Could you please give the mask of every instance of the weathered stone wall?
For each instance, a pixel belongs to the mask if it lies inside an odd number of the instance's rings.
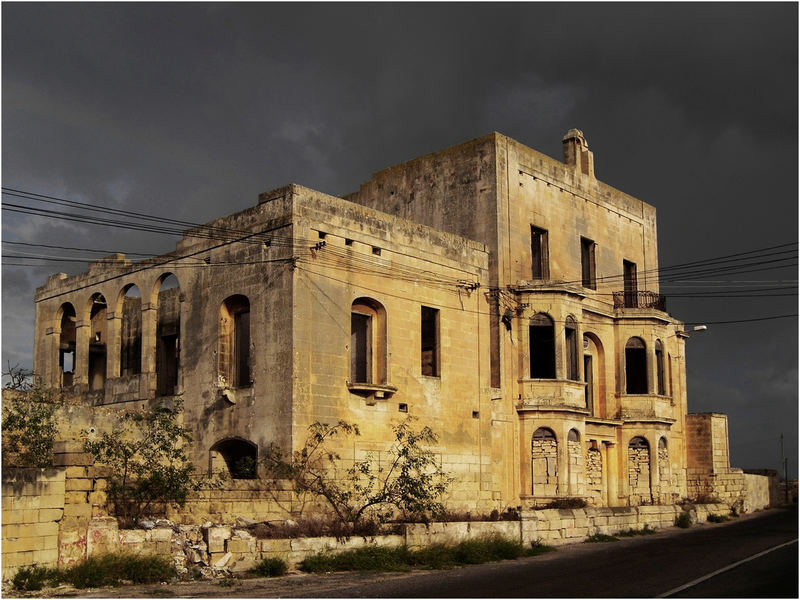
[[[65,499],[65,470],[56,468],[40,469],[17,469],[9,468],[3,470],[2,479],[2,574],[4,579],[13,575],[19,568],[36,565],[53,567],[58,564],[59,552],[59,523],[64,515]]]
[[[630,505],[648,504],[652,502],[650,468],[650,449],[646,447],[642,448],[628,447],[628,473],[629,493]]]

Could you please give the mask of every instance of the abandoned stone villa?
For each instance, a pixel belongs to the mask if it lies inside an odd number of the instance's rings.
[[[240,492],[254,474],[237,468],[241,457],[257,458],[268,444],[300,448],[312,422],[357,422],[363,434],[340,451],[344,459],[386,449],[393,423],[411,414],[439,434],[437,453],[445,470],[455,478],[445,502],[454,509],[479,511],[545,504],[558,497],[582,497],[595,506],[669,504],[693,494],[709,476],[727,474],[727,431],[722,415],[688,415],[683,324],[669,314],[659,290],[656,209],[595,179],[593,156],[581,131],[572,129],[563,138],[563,163],[496,133],[380,171],[351,195],[335,197],[294,184],[261,194],[255,206],[186,231],[173,253],[134,263],[119,254],[94,262],[80,275],[55,274],[36,293],[34,370],[48,387],[66,389],[89,407],[126,408],[180,395],[184,402],[184,423],[193,431],[192,461],[211,470],[229,469]]]

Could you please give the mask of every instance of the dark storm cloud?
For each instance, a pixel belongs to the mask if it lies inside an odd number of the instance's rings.
[[[797,241],[797,5],[792,3],[560,4],[316,4],[4,3],[3,10],[3,184],[74,199],[201,222],[254,204],[258,193],[293,181],[337,195],[354,190],[376,170],[496,130],[554,157],[561,157],[561,136],[571,127],[582,128],[595,154],[597,177],[658,207],[660,262],[669,265]],[[776,466],[773,441],[783,430],[797,453],[797,321],[787,320],[714,326],[688,340],[690,410],[729,412],[732,454],[740,466]],[[3,239],[161,253],[174,247],[173,238],[3,214]],[[32,292],[51,272],[83,270],[83,266],[55,263],[26,272],[10,266],[3,271],[3,359],[31,362]],[[689,322],[736,320],[797,312],[797,296],[756,299],[685,299],[678,296],[691,282],[664,283],[671,313]],[[728,281],[797,279],[796,268],[727,277]]]

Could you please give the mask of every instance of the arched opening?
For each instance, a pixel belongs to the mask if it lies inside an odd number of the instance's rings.
[[[106,374],[107,352],[107,304],[103,294],[96,293],[91,296],[89,309],[90,321],[90,329],[88,367],[89,388],[93,391],[104,389]]]
[[[248,298],[242,295],[235,295],[225,299],[220,308],[218,359],[219,376],[222,383],[234,387],[246,387],[252,384],[250,344],[250,304]]]
[[[557,440],[553,431],[548,428],[539,428],[534,432],[531,443],[532,477],[532,494],[538,496],[558,496],[558,453]]]
[[[583,471],[583,454],[581,445],[579,432],[575,429],[570,429],[567,438],[568,470],[569,491],[570,495],[579,495],[579,488],[580,476]]]
[[[578,352],[577,321],[571,316],[567,316],[565,323],[565,340],[566,362],[566,372],[568,380],[575,381],[579,381]]]
[[[530,321],[529,333],[530,367],[531,378],[548,379],[555,379],[556,375],[555,364],[555,332],[553,320],[547,315],[543,313],[538,313]]]
[[[59,321],[60,328],[59,341],[58,362],[60,374],[60,386],[69,386],[73,385],[75,367],[76,351],[76,313],[74,307],[69,303],[64,303],[61,307],[59,311],[61,315]]]
[[[605,394],[606,386],[604,349],[599,339],[594,333],[587,332],[583,337],[584,382],[586,383],[585,396],[586,408],[591,416],[598,416],[602,418],[606,418]]]
[[[180,288],[177,278],[172,274],[166,274],[160,277],[157,302],[156,351],[157,393],[161,396],[170,396],[176,394],[178,382],[180,345]]]
[[[602,478],[602,455],[599,449],[595,447],[591,447],[587,450],[586,457],[586,493],[594,505],[598,505],[602,504],[603,495]]]
[[[655,340],[655,356],[657,384],[657,395],[666,395],[666,382],[665,375],[664,356],[662,342],[659,340]]]
[[[387,354],[386,313],[384,307],[376,300],[369,298],[362,297],[356,299],[351,306],[350,367],[350,383],[366,383],[385,384],[387,380]]]
[[[642,437],[635,437],[630,440],[628,447],[628,473],[629,495],[629,505],[652,504],[650,468],[650,452],[649,445],[646,439]]]
[[[240,438],[230,438],[217,442],[210,450],[210,467],[211,473],[226,473],[233,479],[252,479],[256,478],[257,468],[258,448],[256,444]]]
[[[625,360],[626,394],[648,394],[647,364],[646,345],[642,339],[637,337],[632,337],[627,342],[625,348]]]
[[[123,287],[120,354],[120,377],[137,375],[141,373],[142,355],[142,326],[141,295],[137,286],[133,284]]]

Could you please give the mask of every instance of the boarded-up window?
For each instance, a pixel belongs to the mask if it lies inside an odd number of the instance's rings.
[[[594,241],[586,238],[581,237],[581,256],[582,284],[585,288],[596,289],[595,249],[596,245]]]
[[[242,295],[234,295],[225,300],[220,309],[218,356],[219,374],[222,383],[234,387],[246,387],[252,384],[251,356],[250,343],[250,304],[248,298]]]
[[[628,472],[629,494],[629,505],[652,504],[652,499],[650,469],[650,454],[648,442],[642,437],[633,437],[629,443],[628,450]]]
[[[643,340],[637,337],[631,337],[626,344],[625,351],[626,394],[648,394],[647,364],[646,347]]]
[[[351,308],[350,365],[350,379],[352,383],[361,383],[386,384],[387,380],[387,336],[386,313],[382,304],[371,298],[362,297],[355,300]]]
[[[578,364],[577,323],[573,317],[567,316],[565,323],[565,344],[567,364],[567,379],[577,382],[579,377]]]
[[[531,456],[532,462],[532,494],[539,496],[554,496],[558,494],[558,450],[556,437],[553,431],[547,428],[539,428],[533,433],[532,440]]]
[[[540,313],[533,317],[529,330],[530,356],[530,366],[531,378],[550,379],[555,379],[555,333],[553,321],[547,315]]]
[[[549,279],[549,260],[548,237],[546,230],[531,225],[531,230],[532,280],[544,280]]]
[[[423,306],[421,309],[421,371],[422,375],[435,377],[439,377],[439,310]]]

